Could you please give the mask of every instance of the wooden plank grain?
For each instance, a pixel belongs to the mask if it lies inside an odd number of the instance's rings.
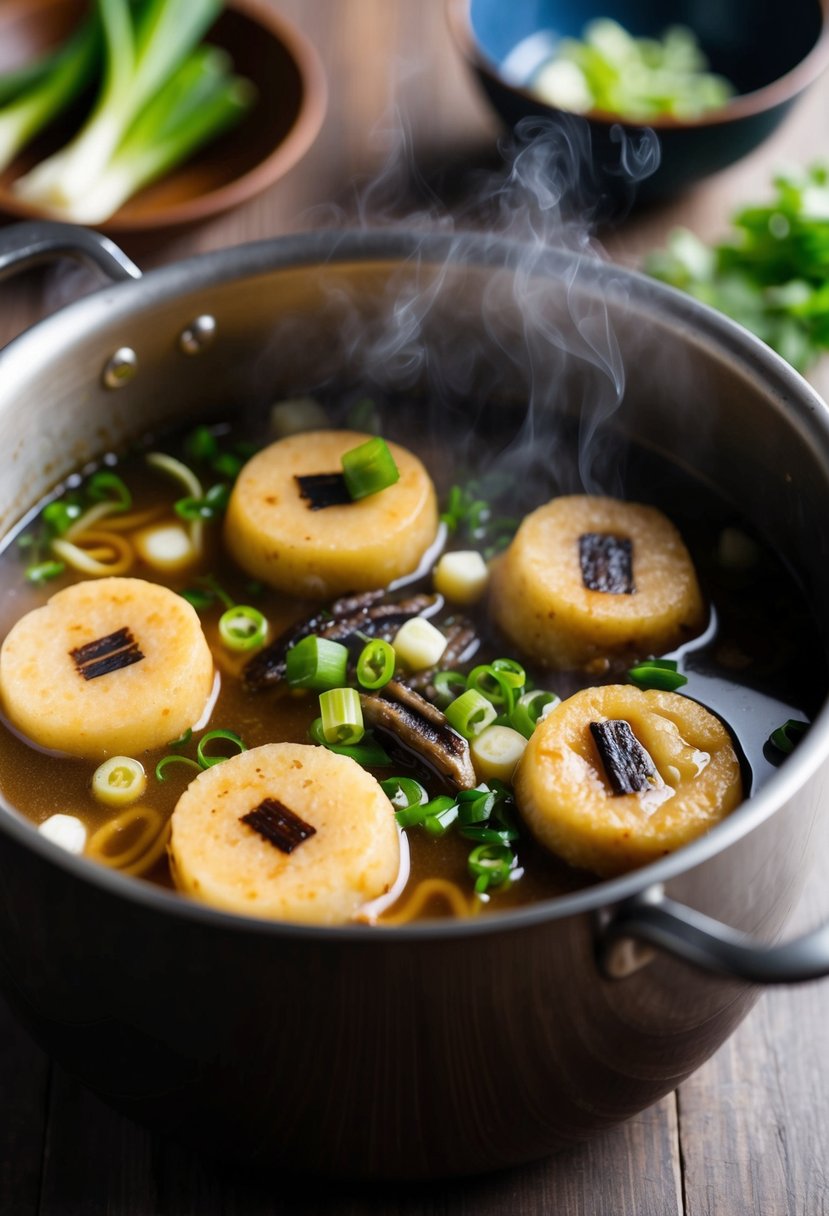
[[[712,1061],[682,1085],[678,1097],[680,1143],[683,1161],[687,1216],[827,1216],[829,1209],[829,988],[826,982],[770,991]],[[829,863],[829,833],[824,832],[815,861],[814,870],[790,933],[791,937],[826,920],[829,910],[825,877]]]
[[[37,1216],[39,1199],[42,1149],[46,1125],[48,1082],[50,1070],[49,1062],[15,1021],[5,1002],[0,998],[0,1213],[4,1216]]]

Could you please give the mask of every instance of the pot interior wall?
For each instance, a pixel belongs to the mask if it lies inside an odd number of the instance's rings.
[[[71,470],[148,432],[200,415],[237,409],[242,402],[265,408],[275,399],[336,384],[344,388],[366,382],[409,395],[425,416],[446,417],[446,403],[454,403],[460,430],[480,423],[492,406],[520,411],[522,438],[554,460],[564,420],[578,418],[580,452],[570,487],[624,493],[624,443],[632,437],[675,460],[736,504],[792,565],[815,605],[829,602],[829,534],[817,534],[812,521],[824,517],[829,500],[826,419],[792,411],[784,389],[732,341],[693,323],[646,282],[626,279],[597,263],[539,262],[531,268],[421,259],[405,261],[374,259],[282,267],[191,288],[177,278],[173,291],[162,275],[92,296],[26,334],[5,353],[0,410],[0,444],[7,455],[0,478],[0,525],[7,527]],[[205,312],[217,320],[217,339],[207,351],[191,358],[181,353],[178,336],[193,318]],[[122,345],[135,349],[139,369],[133,381],[114,391],[104,388],[101,375],[109,357]]]

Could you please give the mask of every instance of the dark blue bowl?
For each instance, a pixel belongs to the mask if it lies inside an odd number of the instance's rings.
[[[510,127],[527,117],[540,117],[568,124],[571,139],[575,117],[538,99],[526,86],[561,36],[580,37],[586,23],[597,17],[611,17],[636,36],[659,36],[668,25],[680,24],[693,29],[714,71],[728,77],[738,92],[725,106],[693,119],[664,118],[647,124],[658,136],[661,152],[658,168],[636,184],[639,199],[668,196],[744,157],[772,133],[801,94],[820,75],[829,58],[829,0],[679,0],[668,6],[661,0],[447,0],[450,24],[456,41],[495,110]],[[636,167],[636,152],[654,147],[637,124],[594,109],[578,123],[589,134],[590,158],[602,189],[618,195],[631,193],[631,175],[641,177],[653,164]]]

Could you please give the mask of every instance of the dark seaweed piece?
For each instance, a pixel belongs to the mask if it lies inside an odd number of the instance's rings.
[[[134,664],[145,658],[127,626],[110,634],[69,651],[80,675],[86,680],[90,680]]]
[[[468,741],[451,729],[443,713],[412,689],[396,680],[390,682],[375,694],[360,694],[364,718],[367,724],[435,771],[456,789],[470,789],[476,785],[477,780],[471,761]]]
[[[435,675],[440,672],[453,669],[460,663],[471,657],[480,644],[480,639],[473,623],[467,618],[461,617],[442,628],[448,642],[439,662],[430,668],[405,677],[406,685],[422,694],[430,700],[434,700],[437,694],[433,682]]]
[[[276,799],[266,798],[255,808],[240,818],[240,822],[247,824],[263,838],[286,854],[292,853],[300,844],[316,833],[316,829],[306,822]]]
[[[632,541],[628,538],[619,537],[609,534],[589,532],[579,536],[579,555],[583,584],[587,589],[612,594],[631,594],[635,592],[632,569]]]
[[[640,792],[655,786],[657,774],[656,767],[649,754],[636,738],[627,720],[604,720],[590,723],[590,729],[594,739],[606,774],[614,795],[621,795]]]
[[[341,472],[310,475],[294,475],[299,487],[300,497],[308,501],[309,509],[313,511],[333,506],[350,504],[353,500],[347,488],[344,476]]]

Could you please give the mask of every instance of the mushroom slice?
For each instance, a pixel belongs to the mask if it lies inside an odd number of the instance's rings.
[[[477,778],[471,761],[468,741],[451,728],[444,714],[415,691],[398,681],[391,681],[377,694],[361,694],[364,718],[368,724],[426,764],[457,789],[471,789],[477,784]]]

